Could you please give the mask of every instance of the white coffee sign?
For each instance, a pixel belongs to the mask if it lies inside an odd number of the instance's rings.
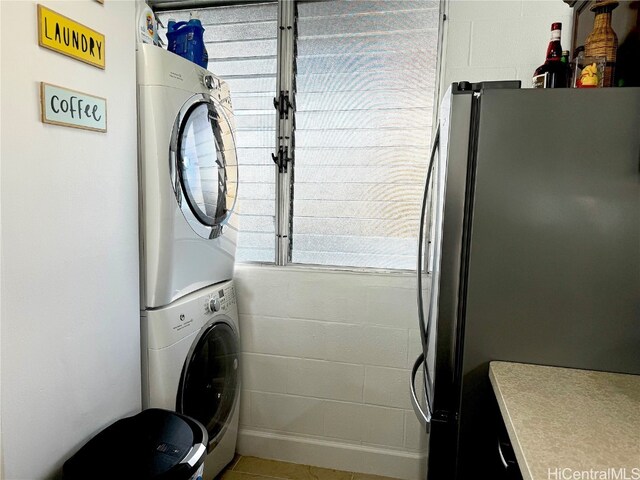
[[[52,124],[103,132],[107,132],[107,103],[105,98],[95,96],[69,89],[41,82],[41,94],[42,122]]]

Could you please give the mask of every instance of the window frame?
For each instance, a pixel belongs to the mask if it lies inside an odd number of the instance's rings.
[[[276,131],[276,148],[286,147],[290,155],[285,171],[276,165],[276,219],[276,256],[274,265],[282,267],[297,267],[304,270],[325,270],[363,272],[375,272],[385,274],[396,274],[405,275],[415,271],[403,269],[314,264],[291,262],[293,247],[293,201],[295,161],[295,94],[296,64],[297,4],[319,0],[278,0],[278,66],[276,95],[280,95],[282,91],[292,92],[289,98],[291,102],[287,120],[279,118]],[[436,58],[433,119],[432,134],[437,127],[436,123],[442,77],[442,55],[445,25],[448,2],[442,0],[439,4],[438,21],[438,36]],[[246,264],[264,263],[262,262],[246,262]],[[274,105],[278,104],[278,97],[275,98]],[[277,110],[276,115],[281,116]]]

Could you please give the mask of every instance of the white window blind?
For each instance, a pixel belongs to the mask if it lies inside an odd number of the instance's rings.
[[[249,4],[210,8],[159,12],[158,17],[165,26],[170,17],[180,21],[189,21],[191,11],[198,15],[205,30],[204,37],[209,59],[208,70],[225,80],[229,84],[236,125],[236,141],[239,169],[239,183],[237,209],[238,238],[237,261],[275,262],[275,180],[274,165],[270,155],[275,151],[275,131],[276,119],[273,104],[276,88],[277,62],[277,3],[251,3]],[[166,37],[163,29],[160,36]]]
[[[296,112],[292,258],[293,263],[399,269],[415,269],[416,242],[420,201],[429,153],[438,40],[439,2],[419,1],[335,1],[298,3],[297,39]]]

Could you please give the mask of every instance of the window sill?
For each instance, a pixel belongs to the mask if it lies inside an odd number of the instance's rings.
[[[413,277],[416,275],[415,270],[404,270],[384,269],[361,267],[327,266],[321,265],[293,264],[289,264],[285,266],[279,266],[271,263],[252,262],[236,263],[236,269],[266,268],[276,271],[303,272],[326,273],[333,273],[340,274],[349,273],[361,275],[372,275],[402,277]]]

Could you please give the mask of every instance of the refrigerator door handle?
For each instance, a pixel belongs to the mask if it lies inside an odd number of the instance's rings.
[[[420,330],[423,353],[426,353],[427,347],[427,334],[426,330],[429,327],[430,319],[425,323],[422,293],[422,277],[423,261],[424,227],[431,177],[434,164],[439,145],[440,137],[440,127],[438,127],[435,135],[430,157],[425,184],[421,207],[420,220],[418,236],[417,283],[417,299],[418,319]]]
[[[420,366],[424,363],[425,359],[424,352],[417,357],[412,369],[410,383],[411,395],[411,399],[414,411],[421,424],[425,426],[428,434],[430,427],[432,415],[430,409],[428,401],[425,403],[426,411],[422,409],[417,394],[415,384],[416,376]]]
[[[421,337],[421,343],[423,352],[416,360],[412,370],[410,382],[411,398],[414,410],[419,420],[429,431],[431,420],[430,400],[427,393],[425,396],[427,412],[423,410],[418,399],[415,386],[415,378],[418,370],[421,364],[425,364],[425,373],[427,368],[425,359],[428,348],[429,336],[428,332],[431,322],[430,314],[426,322],[423,305],[422,288],[423,248],[424,224],[432,171],[435,163],[436,154],[438,150],[440,138],[440,127],[438,127],[434,139],[430,157],[421,209],[418,237],[417,283],[417,307],[419,328]],[[428,392],[428,388],[425,384],[425,391]],[[427,377],[425,374],[425,383],[427,382]]]

